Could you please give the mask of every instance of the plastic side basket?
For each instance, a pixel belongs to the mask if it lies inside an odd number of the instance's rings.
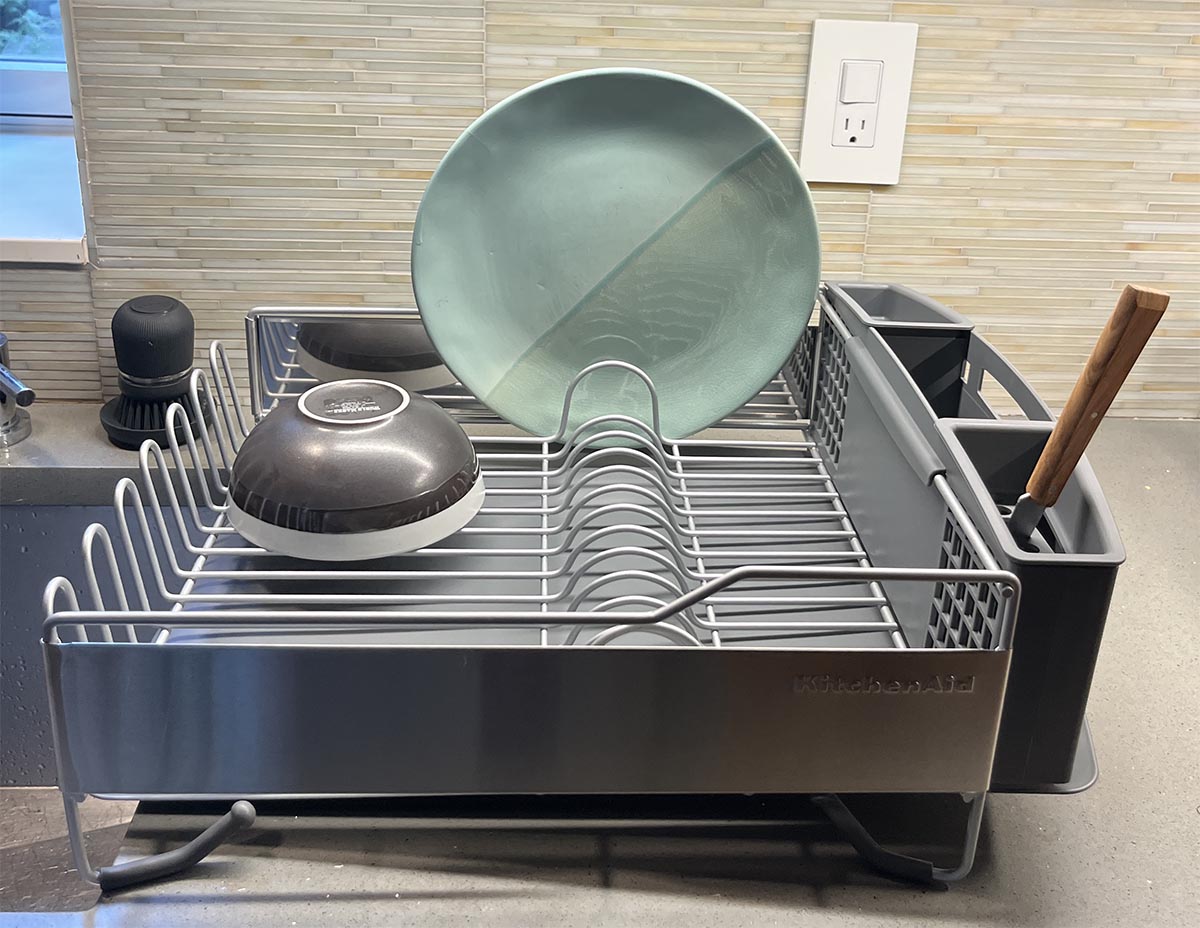
[[[1028,551],[1018,546],[1001,517],[1023,490],[1053,426],[1048,422],[1000,421],[953,419],[939,423],[949,453],[947,479],[960,495],[1001,565],[1020,577],[1024,593],[1016,627],[1013,658],[993,773],[993,788],[1063,792],[1088,786],[1095,777],[1095,763],[1089,756],[1077,757],[1089,690],[1118,568],[1126,557],[1117,530],[1092,467],[1082,460],[1054,508],[1048,511],[1041,528],[1042,550]]]
[[[1058,792],[1087,788],[1097,775],[1083,715],[1117,570],[1125,556],[1114,522],[1094,472],[1084,458],[1058,502],[1043,521],[1041,551],[1023,551],[1015,543],[1002,518],[1021,493],[1053,424],[1049,410],[1019,373],[958,314],[907,288],[881,284],[844,284],[826,288],[822,307],[852,350],[822,329],[815,376],[858,383],[869,368],[890,408],[885,417],[890,430],[931,460],[923,466],[928,473],[943,473],[984,534],[1001,567],[1020,577],[1023,593],[1013,644],[1012,665],[993,770],[993,790]],[[939,616],[936,604],[921,644],[940,648],[973,639],[974,631],[953,626],[954,616]],[[1000,420],[982,395],[985,374],[1007,392],[1027,419]],[[859,508],[860,518],[912,525],[914,514],[880,497]],[[874,562],[887,564],[910,555],[899,536],[876,549],[871,524],[858,526]],[[813,411],[813,432],[835,466],[843,437],[822,429],[821,409]],[[897,614],[915,645],[916,600],[897,604]],[[941,566],[956,564],[954,528],[945,526]],[[838,471],[851,505],[859,482]],[[837,395],[823,379],[825,397]],[[910,537],[926,537],[923,526]],[[846,458],[862,463],[858,454]]]

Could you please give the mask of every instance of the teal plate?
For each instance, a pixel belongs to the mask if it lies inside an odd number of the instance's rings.
[[[818,232],[810,195],[794,160],[776,136],[747,109],[710,87],[673,74],[635,69],[607,69],[574,73],[533,85],[486,112],[454,143],[429,183],[417,216],[412,253],[413,286],[428,333],[449,369],[498,415],[537,435],[552,435],[559,426],[566,389],[578,372],[596,361],[615,359],[635,364],[650,376],[658,393],[662,432],[668,438],[684,437],[718,421],[752,398],[782,367],[812,314],[819,272]],[[573,395],[570,422],[574,426],[596,415],[619,413],[650,421],[649,393],[639,378],[622,369],[603,369],[588,376]]]

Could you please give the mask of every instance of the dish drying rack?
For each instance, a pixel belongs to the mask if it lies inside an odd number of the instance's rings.
[[[213,342],[207,371],[194,371],[187,401],[212,427],[193,439],[178,404],[168,414],[169,447],[142,446],[139,479],[122,479],[114,489],[115,533],[93,524],[82,539],[89,608],[61,576],[46,587],[44,647],[60,783],[78,872],[107,890],[164,875],[193,864],[254,817],[247,799],[458,793],[808,793],[869,863],[889,873],[926,882],[958,880],[971,869],[993,767],[1022,587],[973,475],[943,465],[951,443],[917,426],[878,359],[882,356],[835,288],[822,288],[820,325],[810,326],[784,371],[753,401],[703,437],[669,441],[660,435],[654,384],[633,365],[609,360],[582,370],[567,392],[556,435],[472,434],[488,491],[482,513],[458,534],[413,554],[345,565],[296,561],[247,545],[226,522],[226,474],[256,419],[313,383],[293,361],[295,324],[302,318],[408,314],[290,307],[255,310],[247,319],[251,403],[243,407],[228,349]],[[239,800],[228,814],[182,849],[96,871],[87,859],[77,804],[87,797]],[[836,794],[855,792],[955,792],[970,804],[960,863],[944,868],[886,850],[873,841]],[[571,397],[583,379],[612,365],[642,380],[654,410],[649,424],[625,415],[602,416],[567,431]],[[425,392],[469,427],[498,420],[460,386]],[[999,357],[979,339],[978,371]]]

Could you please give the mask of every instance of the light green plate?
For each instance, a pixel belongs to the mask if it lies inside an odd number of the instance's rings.
[[[486,112],[454,143],[428,185],[417,216],[412,255],[413,285],[425,325],[444,362],[480,399],[504,418],[538,435],[551,435],[559,426],[566,387],[580,370],[598,360],[621,359],[646,370],[658,391],[663,432],[670,439],[689,435],[719,420],[753,397],[782,367],[812,312],[819,273],[818,231],[809,192],[791,155],[773,133],[748,110],[710,87],[676,75],[646,70],[608,69],[574,73],[532,86]],[[605,370],[589,376],[572,398],[571,424],[614,411],[649,421],[649,395],[640,380],[625,371]]]

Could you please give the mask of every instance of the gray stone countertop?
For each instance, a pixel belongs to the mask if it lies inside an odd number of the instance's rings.
[[[33,420],[33,432],[27,439],[7,449],[0,450],[0,503],[67,504],[101,504],[111,500],[114,485],[121,477],[136,474],[138,467],[138,452],[119,449],[109,442],[99,420],[100,403],[36,403],[29,410]]]

